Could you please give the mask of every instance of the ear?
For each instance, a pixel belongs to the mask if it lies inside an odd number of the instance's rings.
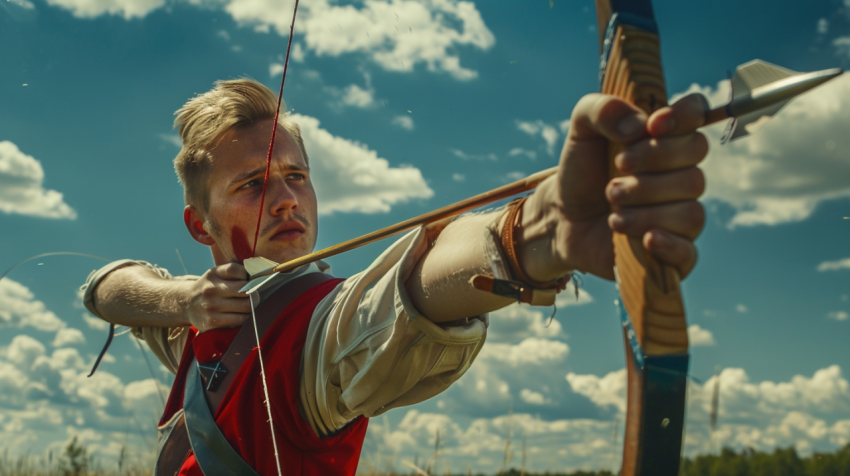
[[[195,206],[191,205],[187,205],[184,210],[184,223],[192,238],[196,241],[207,246],[212,246],[216,244],[215,240],[204,227],[204,220],[203,216]]]

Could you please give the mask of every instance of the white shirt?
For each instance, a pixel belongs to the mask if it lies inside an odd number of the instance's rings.
[[[488,319],[487,315],[473,317],[457,322],[437,324],[421,315],[414,307],[403,284],[428,248],[425,230],[420,228],[397,240],[365,270],[343,281],[318,304],[311,319],[304,350],[300,394],[306,420],[317,435],[326,435],[339,430],[358,416],[372,417],[393,408],[418,403],[439,394],[466,372],[485,341]],[[171,372],[176,373],[188,335],[188,327],[143,327],[132,330],[135,336],[146,341],[154,354]],[[127,265],[146,266],[165,279],[198,279],[197,276],[172,277],[166,270],[142,261],[123,260],[114,262],[91,273],[84,287],[84,304],[93,315],[100,316],[93,305],[93,292],[97,285],[109,272]],[[330,272],[326,263],[318,262],[292,271],[276,281],[278,285],[296,276],[313,271]],[[261,298],[270,293],[264,289]]]

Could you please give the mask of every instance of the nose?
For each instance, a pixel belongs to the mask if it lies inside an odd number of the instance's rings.
[[[269,182],[267,190],[267,200],[269,204],[269,209],[272,216],[277,216],[282,215],[290,211],[295,211],[298,206],[298,201],[295,192],[289,183],[282,177],[276,175],[273,177],[269,177]]]

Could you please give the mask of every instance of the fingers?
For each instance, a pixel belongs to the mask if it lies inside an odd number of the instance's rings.
[[[647,116],[643,111],[621,99],[612,96],[597,94],[590,94],[583,97],[578,103],[573,111],[571,125],[568,139],[576,141],[590,141],[604,139],[612,142],[624,144],[637,140],[646,134],[646,126]]]
[[[212,313],[230,313],[249,314],[251,311],[250,299],[244,294],[243,297],[223,298],[218,299],[209,303],[207,309]]]
[[[692,242],[686,239],[664,231],[655,229],[651,230],[644,234],[643,239],[643,245],[654,257],[678,269],[680,278],[684,279],[693,269],[697,261],[697,252],[696,248]]]
[[[625,207],[617,210],[609,216],[609,225],[613,231],[636,237],[641,237],[647,232],[654,229],[661,229],[688,239],[693,240],[701,233],[704,223],[705,211],[701,204],[695,200],[637,207]]]
[[[708,151],[708,142],[704,135],[696,132],[684,135],[660,138],[647,138],[626,146],[615,158],[615,166],[622,172],[628,174],[647,172],[660,172],[694,166],[701,162],[705,157]]]
[[[674,202],[697,199],[705,190],[705,179],[701,170],[695,166],[664,173],[630,175],[616,178],[610,181],[606,189],[606,195],[610,203],[617,207],[640,206],[651,205],[669,202]]]
[[[194,285],[189,302],[187,313],[190,322],[201,332],[214,328],[225,327],[233,327],[242,325],[249,316],[251,312],[250,300],[246,294],[239,291],[247,282],[248,274],[244,267],[237,263],[229,263],[208,270]]]
[[[710,109],[707,100],[700,94],[695,93],[681,99],[672,105],[657,110],[649,117],[640,109],[617,97],[599,94],[590,94],[583,97],[578,103],[573,111],[570,132],[570,138],[574,140],[589,140],[603,138],[616,143],[629,143],[647,135],[654,137],[666,137],[689,134],[705,124],[705,113]]]
[[[229,263],[211,269],[204,274],[201,279],[203,287],[203,293],[205,297],[209,299],[239,297],[247,296],[239,291],[247,282],[249,275],[242,264],[234,263]]]
[[[707,101],[703,95],[695,93],[684,97],[672,105],[655,111],[647,121],[647,132],[654,137],[681,135],[691,133],[705,124],[705,115],[710,109]]]
[[[212,269],[214,275],[225,280],[240,280],[247,281],[249,275],[244,266],[238,263],[227,263],[227,264],[216,267]]]

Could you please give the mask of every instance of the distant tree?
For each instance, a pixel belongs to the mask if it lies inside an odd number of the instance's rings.
[[[804,461],[807,476],[850,476],[850,442],[841,449],[834,453],[815,453],[809,458]]]
[[[809,458],[800,458],[794,448],[777,449],[770,453],[763,453],[750,448],[737,452],[726,447],[717,455],[707,455],[697,456],[693,459],[687,458],[683,460],[681,476],[850,476],[850,443],[834,453],[815,453]]]
[[[87,450],[82,444],[78,443],[78,439],[75,435],[69,444],[65,448],[60,460],[60,464],[59,469],[63,476],[82,476],[86,474],[89,460]]]

